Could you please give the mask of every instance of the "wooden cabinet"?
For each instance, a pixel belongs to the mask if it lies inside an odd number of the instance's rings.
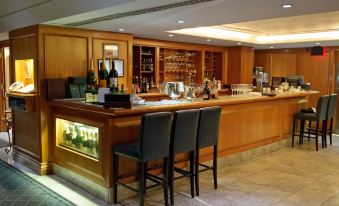
[[[140,46],[134,45],[133,48],[133,68],[132,66],[133,77],[138,76],[139,79],[147,78],[147,80],[151,82],[155,82],[159,80],[156,79],[156,60],[157,62],[156,53],[156,48],[154,47]]]
[[[228,69],[227,71],[228,83],[233,84],[245,83],[252,84],[252,78],[254,63],[254,51],[252,47],[231,47],[228,51]]]

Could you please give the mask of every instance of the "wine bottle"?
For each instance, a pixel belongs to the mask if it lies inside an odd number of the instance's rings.
[[[101,68],[99,72],[99,87],[102,87],[107,88],[108,70],[107,72],[107,70],[105,62],[105,58],[103,56],[102,62],[100,62],[100,68]]]
[[[125,85],[121,84],[121,88],[120,93],[123,94],[124,94],[124,86]]]
[[[115,64],[113,59],[112,62],[112,68],[109,73],[109,79],[108,77],[109,85],[107,85],[111,88],[119,87],[118,86],[118,73],[116,69],[115,68]]]
[[[206,84],[204,89],[203,90],[203,100],[210,100],[210,90],[208,86],[208,81],[206,81]]]

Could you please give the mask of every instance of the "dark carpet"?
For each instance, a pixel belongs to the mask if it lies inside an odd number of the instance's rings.
[[[75,205],[61,196],[46,187],[12,166],[7,164],[0,160],[0,206],[38,206],[62,206]]]

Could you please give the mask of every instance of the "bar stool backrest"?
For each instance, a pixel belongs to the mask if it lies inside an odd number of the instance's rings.
[[[139,153],[141,160],[145,162],[151,160],[164,158],[169,156],[169,146],[171,127],[172,113],[168,112],[161,112],[155,113],[146,114],[142,116],[141,124],[140,149]]]
[[[327,118],[329,118],[329,119],[334,117],[334,112],[336,103],[337,95],[338,94],[331,94],[329,98],[327,113]]]
[[[192,109],[188,110],[184,110],[175,112],[173,119],[170,146],[171,151],[175,154],[192,151],[195,151],[196,146],[196,142],[197,132],[199,120],[199,112],[201,112],[197,109]]]
[[[326,95],[319,97],[317,104],[316,111],[316,115],[319,120],[325,120],[326,118],[327,112],[327,108],[329,99],[329,95]]]
[[[217,106],[215,107],[209,107],[200,109],[200,114],[198,130],[197,139],[197,148],[202,148],[214,145],[217,145],[218,141],[219,132],[219,128],[221,112],[221,107]]]

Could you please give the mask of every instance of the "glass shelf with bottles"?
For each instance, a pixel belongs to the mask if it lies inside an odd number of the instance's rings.
[[[76,151],[94,158],[98,159],[99,155],[99,130],[97,127],[91,126],[84,124],[66,120],[62,119],[56,118],[56,133],[57,141],[58,145]]]

